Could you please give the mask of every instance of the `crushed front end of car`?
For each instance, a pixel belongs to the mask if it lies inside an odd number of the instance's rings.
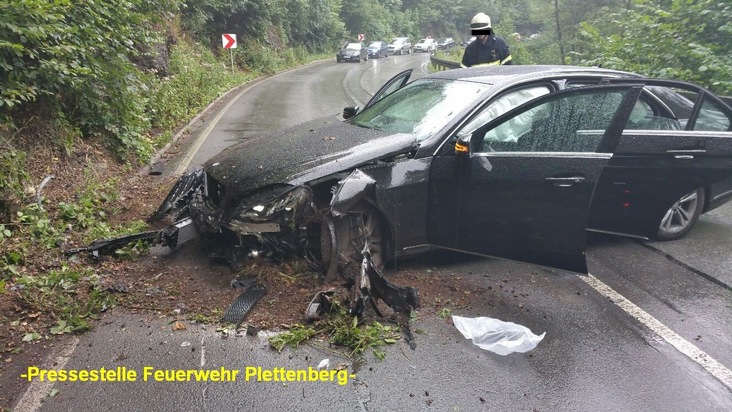
[[[258,189],[254,193],[227,199],[223,188],[201,168],[182,176],[172,188],[157,210],[147,218],[149,224],[167,219],[169,224],[161,229],[113,238],[96,240],[86,247],[68,250],[67,254],[89,252],[96,258],[101,254],[109,253],[134,241],[141,240],[173,249],[195,238],[199,238],[210,258],[226,260],[235,269],[241,268],[247,258],[265,258],[278,261],[294,255],[304,255],[313,268],[320,269],[319,242],[321,216],[315,205],[311,188],[305,185],[295,186],[283,184]]]
[[[296,186],[281,184],[259,189],[252,193],[231,198],[227,197],[222,186],[202,170],[196,170],[181,177],[158,209],[149,217],[148,222],[157,221],[169,216],[174,225],[189,221],[194,227],[210,257],[228,261],[235,268],[240,267],[247,258],[267,258],[273,260],[280,260],[303,251],[311,264],[317,264],[317,233],[314,224],[321,220],[314,202],[312,190],[306,185]],[[175,247],[186,237],[166,246]]]

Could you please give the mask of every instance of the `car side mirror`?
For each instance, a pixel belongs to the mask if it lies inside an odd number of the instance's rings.
[[[456,139],[454,148],[455,152],[458,156],[468,156],[470,153],[470,149],[471,133],[466,135],[458,135]]]
[[[359,107],[360,106],[352,106],[350,107],[345,107],[342,114],[344,119],[348,119],[354,116],[358,113]]]

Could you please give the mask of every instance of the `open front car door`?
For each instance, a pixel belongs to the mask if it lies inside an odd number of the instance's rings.
[[[611,85],[579,88],[551,93],[530,101],[469,132],[458,130],[454,166],[447,179],[440,175],[446,168],[434,169],[431,199],[431,243],[441,247],[483,255],[503,258],[582,273],[588,273],[584,254],[588,213],[596,184],[613,154],[614,147],[642,89],[639,85]],[[438,224],[437,214],[447,214],[454,216],[447,226]]]

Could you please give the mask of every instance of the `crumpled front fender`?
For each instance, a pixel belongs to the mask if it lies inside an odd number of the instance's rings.
[[[336,217],[345,216],[357,204],[362,200],[369,197],[373,198],[373,193],[375,184],[375,180],[359,169],[356,169],[347,177],[340,181],[334,193],[330,203],[331,213]]]

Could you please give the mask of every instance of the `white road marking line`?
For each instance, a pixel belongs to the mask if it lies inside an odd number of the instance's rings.
[[[580,276],[578,277],[601,294],[609,299],[627,313],[636,319],[670,344],[680,352],[701,366],[717,379],[730,389],[732,389],[732,371],[714,359],[706,353],[679,335],[655,318],[589,273],[587,276]]]
[[[200,351],[201,355],[200,360],[200,367],[202,368],[204,367],[206,363],[205,352],[205,336],[202,336],[201,339],[201,347]]]
[[[44,380],[46,381],[33,380],[23,395],[16,405],[15,412],[33,412],[39,410],[49,394],[55,382]],[[79,337],[72,337],[71,340],[65,347],[61,348],[60,353],[57,357],[49,359],[44,365],[38,365],[40,369],[48,370],[52,369],[57,370],[63,369],[73,353],[79,342]]]
[[[431,74],[429,71],[427,67],[429,65],[430,61],[426,61],[428,62],[423,63],[420,65],[420,69],[423,74],[427,75]]]
[[[217,114],[202,134],[198,136],[198,137],[174,172],[174,175],[182,175],[187,169],[194,156],[198,153],[198,151],[214,128],[222,117],[239,98],[253,87],[257,85],[255,84],[244,89],[235,97],[227,103],[227,105],[221,110]]]
[[[251,89],[256,86],[274,78],[281,76],[299,68],[288,70],[258,81],[244,89],[239,93],[221,110],[217,114],[204,131],[196,140],[178,166],[173,175],[182,175],[187,169],[190,163],[217,124],[221,118],[239,98]]]

